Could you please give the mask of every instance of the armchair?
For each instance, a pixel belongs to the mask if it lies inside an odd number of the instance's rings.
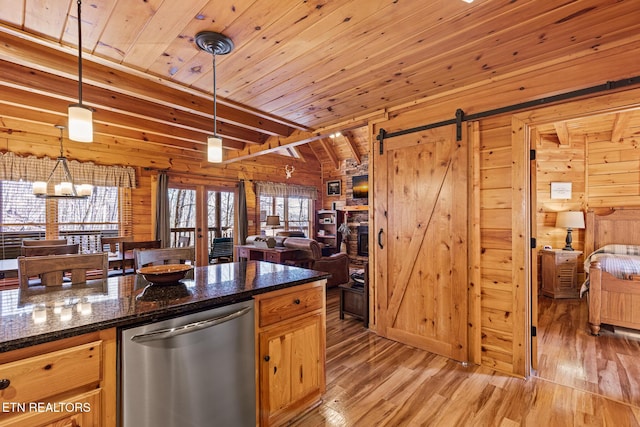
[[[296,260],[288,261],[287,263],[311,269],[330,273],[331,275],[327,282],[327,287],[333,287],[350,281],[349,270],[349,258],[347,254],[343,253],[339,253],[328,256],[322,256],[322,250],[320,244],[316,241],[312,239],[293,237],[289,237],[284,242],[285,247],[300,250],[299,255]]]

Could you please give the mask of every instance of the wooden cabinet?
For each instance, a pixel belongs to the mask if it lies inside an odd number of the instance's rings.
[[[320,402],[321,397],[325,390],[326,314],[325,289],[326,279],[256,296],[257,354],[256,358],[258,378],[257,414],[259,425],[264,426],[281,425],[300,415]]]
[[[116,396],[115,329],[103,331],[21,349],[5,353],[0,355],[0,401],[4,410],[0,413],[0,425],[21,427],[82,425],[83,426],[115,426]]]
[[[559,249],[543,250],[541,262],[542,270],[541,276],[542,282],[542,291],[543,295],[555,298],[579,298],[579,287],[577,281],[577,275],[578,261],[582,252],[580,251],[567,251]]]
[[[317,210],[316,215],[315,240],[327,246],[323,250],[323,255],[330,255],[339,251],[342,234],[337,232],[337,230],[343,220],[344,213],[342,211],[332,210]]]

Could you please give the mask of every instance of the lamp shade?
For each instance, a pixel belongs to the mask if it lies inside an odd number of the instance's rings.
[[[279,226],[280,224],[279,216],[275,215],[269,215],[268,217],[267,215],[266,224],[268,226]]]
[[[558,212],[556,219],[556,227],[561,228],[584,229],[585,227],[584,216],[582,211],[565,211],[563,212]]]
[[[216,136],[209,136],[207,140],[207,158],[208,162],[214,163],[218,163],[222,162],[222,139]]]
[[[75,141],[88,143],[92,142],[93,138],[92,111],[91,109],[79,104],[71,104],[68,109],[68,129],[69,139]]]

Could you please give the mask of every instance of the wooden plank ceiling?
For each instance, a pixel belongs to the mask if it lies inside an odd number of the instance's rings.
[[[470,5],[460,0],[407,1],[403,0],[135,0],[84,0],[82,11],[84,103],[95,109],[94,120],[96,143],[139,146],[143,140],[151,151],[163,150],[200,162],[204,157],[206,136],[213,131],[212,55],[198,50],[193,39],[199,31],[218,31],[232,38],[236,48],[229,54],[217,57],[218,132],[223,138],[229,162],[275,151],[286,144],[292,146],[312,142],[312,148],[333,163],[359,154],[353,150],[363,133],[359,129],[371,120],[384,118],[390,109],[417,103],[422,98],[445,94],[555,61],[564,56],[586,54],[601,46],[629,43],[640,31],[637,0],[518,0],[477,0]],[[0,0],[0,113],[4,132],[21,131],[56,136],[55,124],[65,124],[67,104],[77,102],[77,11],[76,0]],[[330,142],[328,135],[340,129],[344,136]]]

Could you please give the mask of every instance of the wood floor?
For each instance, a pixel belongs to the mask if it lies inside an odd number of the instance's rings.
[[[580,303],[552,305],[541,301],[541,324],[548,320],[548,326],[539,326],[541,332],[542,362],[536,377],[525,380],[504,375],[480,366],[465,366],[442,357],[381,338],[362,327],[362,322],[347,317],[341,322],[338,315],[338,293],[333,289],[328,291],[327,324],[327,390],[322,404],[295,422],[295,426],[517,426],[640,426],[640,365],[634,353],[639,355],[638,340],[625,339],[615,350],[607,349],[604,340],[618,341],[610,332],[598,338],[574,331],[587,330],[576,326],[583,322]],[[585,374],[579,378],[576,372]]]

